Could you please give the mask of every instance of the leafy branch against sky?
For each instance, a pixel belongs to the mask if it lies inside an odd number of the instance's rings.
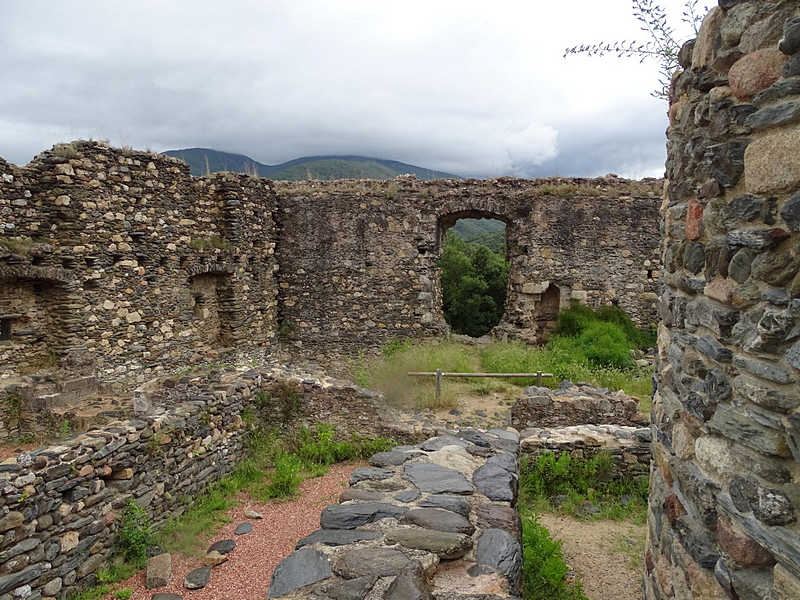
[[[682,45],[687,40],[677,37],[668,13],[665,6],[655,0],[632,0],[632,15],[639,24],[641,30],[645,35],[645,40],[623,40],[592,43],[582,43],[565,49],[564,58],[571,55],[602,56],[615,55],[619,58],[635,58],[642,62],[654,59],[658,64],[658,87],[650,93],[654,96],[666,99],[668,95],[669,85],[672,75],[679,67],[678,54]],[[704,5],[699,5],[699,0],[685,0],[682,6],[680,21],[689,26],[696,37],[701,21],[709,9]]]

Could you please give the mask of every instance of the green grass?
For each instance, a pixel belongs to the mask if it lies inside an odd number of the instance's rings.
[[[522,533],[523,553],[523,599],[528,600],[588,600],[584,594],[579,582],[567,582],[566,577],[568,570],[562,551],[561,543],[553,540],[545,527],[538,523],[536,516],[528,510],[523,510],[521,514],[523,529]]]
[[[365,458],[377,452],[387,450],[397,444],[394,440],[383,438],[369,439],[358,436],[336,441],[334,426],[319,423],[314,430],[302,428],[293,436],[286,436],[254,426],[249,435],[247,456],[230,475],[211,485],[191,503],[181,516],[169,520],[158,536],[159,544],[165,551],[176,551],[192,555],[204,550],[207,537],[230,520],[225,512],[238,504],[237,495],[244,492],[253,500],[264,502],[271,499],[288,498],[295,496],[301,482],[306,478],[323,475],[332,463]]]
[[[648,478],[643,476],[635,479],[619,478],[615,476],[611,456],[603,452],[590,459],[573,459],[566,453],[545,453],[523,465],[520,478],[520,504],[538,512],[552,511],[595,520],[630,520],[638,524],[646,522],[648,490]],[[594,514],[585,514],[581,509],[588,501],[600,510]]]

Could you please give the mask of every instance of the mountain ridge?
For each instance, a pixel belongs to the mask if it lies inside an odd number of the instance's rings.
[[[448,178],[462,179],[459,176],[398,161],[358,155],[320,155],[301,157],[275,165],[261,163],[243,154],[230,153],[207,148],[184,148],[186,149],[168,150],[162,154],[182,159],[189,164],[192,175],[198,176],[221,171],[230,171],[244,173],[278,180],[333,179],[361,178],[380,179],[390,179],[403,174],[414,174],[421,180]]]

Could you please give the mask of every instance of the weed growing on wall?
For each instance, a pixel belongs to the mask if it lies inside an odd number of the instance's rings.
[[[118,542],[120,551],[126,560],[134,564],[144,563],[147,557],[147,550],[154,542],[155,537],[153,533],[149,516],[144,508],[138,505],[133,499],[129,499],[121,520]]]

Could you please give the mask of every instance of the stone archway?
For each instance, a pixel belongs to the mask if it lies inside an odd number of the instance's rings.
[[[559,287],[553,283],[549,283],[540,298],[536,308],[536,320],[538,337],[541,342],[546,341],[550,333],[556,328],[561,302],[561,291]]]

